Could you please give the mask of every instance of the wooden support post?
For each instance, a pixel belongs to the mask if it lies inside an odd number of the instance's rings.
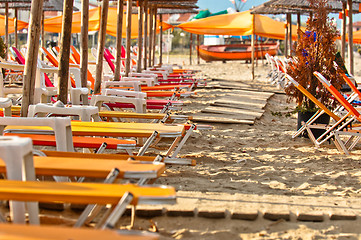
[[[58,98],[56,98],[65,104],[67,103],[68,90],[69,74],[69,60],[70,56],[71,34],[71,29],[70,27],[72,24],[73,0],[64,0],[63,11],[62,29],[61,38],[61,44],[59,56],[59,64],[58,83],[59,83]]]
[[[126,24],[126,53],[125,72],[125,76],[127,77],[129,74],[131,66],[131,37],[132,11],[132,0],[127,0],[127,10],[126,15],[127,13]]]
[[[153,46],[152,48],[153,38],[153,8],[150,8],[149,11],[149,48],[148,57],[149,55],[148,60],[148,67],[151,67],[152,65],[152,52]]]
[[[297,28],[298,42],[300,39],[300,34],[298,34],[301,28],[301,15],[298,11],[297,16]]]
[[[159,15],[160,19],[160,24],[162,25],[160,25],[159,44],[159,64],[161,67],[163,60],[163,32],[163,28],[162,21],[163,23],[163,18],[162,14]]]
[[[200,62],[200,57],[199,53],[200,43],[200,36],[201,35],[197,34],[197,63],[199,66]]]
[[[14,30],[15,38],[15,47],[18,48],[18,10],[16,7],[14,10],[14,15],[15,15],[14,24],[15,32]]]
[[[105,44],[106,28],[108,14],[109,0],[103,0],[102,2],[101,9],[101,13],[100,26],[98,40],[97,58],[96,63],[96,74],[94,90],[94,94],[96,94],[100,93],[101,89],[102,76],[103,68],[103,64],[104,48]]]
[[[284,55],[287,56],[288,54],[288,47],[289,39],[288,41],[289,35],[289,31],[288,18],[286,18],[287,20],[285,32],[285,36],[284,47]]]
[[[348,32],[348,40],[349,46],[348,50],[349,64],[349,70],[352,75],[354,74],[354,63],[353,44],[353,20],[352,5],[352,0],[348,0],[349,17]]]
[[[292,35],[292,15],[290,14],[288,14],[289,30],[289,54],[291,57],[293,50]]]
[[[8,56],[9,40],[9,30],[8,32],[9,26],[9,13],[8,2],[6,2],[5,5],[5,42],[6,50],[5,48],[6,53],[5,60],[8,60]]]
[[[252,72],[252,80],[256,79],[255,78],[254,68],[255,68],[254,64],[255,54],[255,38],[254,40],[255,36],[254,34],[255,28],[255,16],[253,13],[252,18],[252,28],[251,43],[251,47],[252,51],[251,56]]]
[[[155,66],[156,65],[155,60],[155,56],[156,50],[155,52],[156,47],[156,43],[157,29],[157,8],[155,7],[153,11],[153,32],[152,49],[152,66]]]
[[[142,69],[142,59],[143,41],[143,9],[143,2],[141,1],[139,1],[138,14],[138,44],[137,63],[137,72],[140,73]]]
[[[193,35],[194,34],[190,33],[190,42],[189,57],[189,64],[192,65],[192,49]]]
[[[37,68],[37,63],[39,44],[41,16],[41,14],[43,7],[43,0],[33,0],[31,4],[30,21],[28,31],[27,51],[24,70],[23,85],[23,95],[21,107],[21,116],[26,118],[28,111],[28,106],[34,103],[34,93],[35,83]]]
[[[115,81],[119,81],[120,80],[121,64],[122,60],[121,59],[122,37],[122,33],[123,27],[122,29],[123,21],[123,7],[124,3],[123,0],[118,0],[117,13],[118,19],[117,17],[117,22],[116,41],[116,57],[115,66],[114,79]]]
[[[143,52],[144,50],[144,54],[143,61],[144,59],[143,68],[145,69],[147,68],[148,46],[148,27],[149,29],[148,20],[148,0],[144,0],[144,6],[143,4],[144,10],[144,41],[143,46],[144,44]]]
[[[343,8],[342,15],[342,26],[341,33],[342,31],[341,43],[341,55],[344,61],[345,61],[346,45],[346,33],[347,21],[346,14],[347,4],[346,2],[342,2],[342,10]]]
[[[41,47],[46,47],[44,34],[45,34],[44,28],[44,24],[45,18],[44,11],[42,11],[41,24]],[[43,62],[44,58],[44,54],[41,54],[41,59]]]
[[[89,13],[89,0],[82,0],[81,3],[82,3],[81,8],[81,31],[80,54],[81,52],[80,61],[80,71],[81,83],[82,87],[87,87],[88,65],[88,43]],[[86,97],[82,99],[83,105],[88,105],[88,98]]]

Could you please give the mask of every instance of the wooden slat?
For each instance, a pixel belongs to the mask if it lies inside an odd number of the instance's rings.
[[[265,110],[264,110],[260,108],[256,108],[253,106],[252,106],[245,104],[236,104],[220,102],[214,102],[216,103],[212,103],[211,106],[215,106],[219,107],[230,108],[241,109],[250,110],[254,112],[264,113]]]
[[[193,115],[193,121],[196,122],[202,122],[215,123],[234,124],[247,124],[251,125],[255,123],[254,122],[253,120],[246,120],[231,118],[230,116],[226,116],[217,114],[196,114],[198,115]]]
[[[246,110],[229,108],[217,107],[213,107],[211,106],[204,109],[200,112],[207,113],[223,114],[234,115],[236,119],[237,118],[240,119],[253,120],[262,116],[262,113],[251,112]]]

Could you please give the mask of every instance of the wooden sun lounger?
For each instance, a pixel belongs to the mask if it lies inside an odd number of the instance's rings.
[[[0,224],[0,240],[68,240],[88,240],[92,239],[105,240],[155,240],[159,239],[158,234],[145,232],[121,230],[107,230],[87,229],[83,228],[79,229],[56,226],[37,226],[31,225],[9,224]]]
[[[34,166],[36,175],[53,176],[84,177],[95,178],[101,178],[105,179],[110,172],[115,168],[119,170],[118,179],[143,179],[141,178],[150,179],[157,178],[164,172],[165,168],[164,163],[155,162],[125,161],[121,161],[113,159],[88,158],[66,157],[42,157],[34,156]],[[0,173],[6,173],[5,163],[0,158]]]

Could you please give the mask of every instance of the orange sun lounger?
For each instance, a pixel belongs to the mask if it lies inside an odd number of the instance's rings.
[[[79,229],[66,227],[56,226],[39,226],[31,225],[9,224],[5,224],[1,223],[0,226],[0,240],[68,240],[88,240],[92,239],[105,240],[155,240],[159,239],[158,234],[145,232],[141,232],[128,230],[105,230],[91,229],[81,228]]]

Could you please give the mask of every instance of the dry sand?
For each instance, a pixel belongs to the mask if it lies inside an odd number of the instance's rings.
[[[253,125],[227,124],[213,124],[213,130],[194,133],[181,152],[182,156],[198,160],[196,166],[168,166],[165,173],[156,183],[174,186],[177,190],[178,202],[177,206],[163,206],[167,209],[190,210],[199,214],[193,217],[170,217],[165,215],[148,219],[136,218],[136,229],[149,229],[149,225],[156,225],[162,239],[329,239],[355,239],[360,238],[361,229],[359,216],[354,220],[330,220],[330,214],[340,214],[352,218],[361,214],[360,193],[360,182],[361,178],[359,150],[350,156],[340,155],[331,143],[316,149],[308,139],[301,138],[291,139],[296,127],[296,119],[294,115],[286,116],[294,107],[294,103],[287,103],[285,94],[275,94],[268,102],[264,116]],[[250,64],[236,61],[226,63],[216,62],[190,66],[183,66],[202,70],[202,73],[212,79],[240,82],[249,86],[256,90],[271,91],[279,89],[269,85],[266,78],[269,67],[260,63],[256,69],[256,80],[250,81]],[[197,90],[197,96],[187,99],[188,106],[183,109],[183,113],[190,114],[197,112],[209,105],[214,100],[234,91],[225,89],[212,89],[204,88]],[[248,220],[230,219],[236,212],[243,213],[256,214],[257,220]],[[289,217],[289,221],[283,220],[272,221],[265,219],[265,213]],[[322,222],[302,221],[297,220],[299,214],[308,214],[316,220],[321,217]],[[64,212],[53,214],[65,217],[74,217],[74,213]],[[202,217],[207,213],[219,213],[218,218]],[[123,218],[123,224],[129,224],[129,218]],[[173,59],[180,63],[187,62],[183,59]],[[361,64],[360,57],[356,55],[357,63]]]

